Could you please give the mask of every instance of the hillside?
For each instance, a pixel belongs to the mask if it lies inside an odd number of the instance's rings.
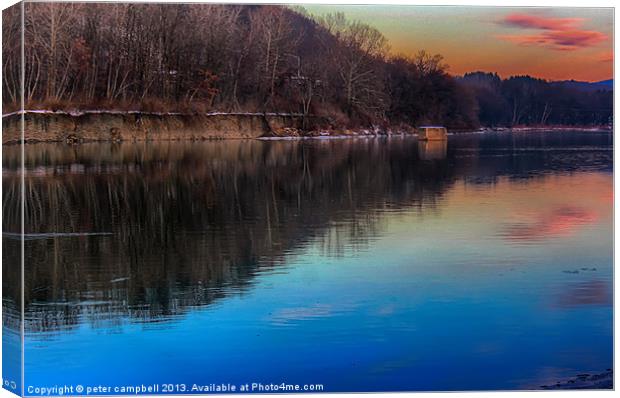
[[[583,91],[589,92],[602,90],[603,91],[613,91],[613,79],[609,79],[597,82],[587,82],[571,80],[551,82],[551,84],[561,87]]]
[[[515,97],[502,90],[500,101],[495,104],[495,90],[473,84],[471,77],[455,78],[449,75],[442,56],[423,51],[407,56],[395,56],[390,53],[390,44],[381,32],[369,25],[349,20],[339,13],[313,18],[301,8],[267,5],[59,3],[27,2],[25,6],[25,101],[27,109],[66,110],[99,110],[200,113],[215,112],[279,112],[301,114],[303,130],[408,127],[423,124],[441,124],[453,128],[471,128],[480,125],[500,125],[552,123],[587,125],[605,123],[611,111],[610,96],[596,94],[578,99],[572,94],[565,95],[574,88],[559,88],[553,96],[563,97],[561,105],[550,100],[542,115],[533,116],[532,112],[540,112],[540,105],[510,109]],[[18,110],[20,101],[20,11],[15,6],[3,11],[3,114]],[[574,109],[584,117],[564,117],[559,109]]]

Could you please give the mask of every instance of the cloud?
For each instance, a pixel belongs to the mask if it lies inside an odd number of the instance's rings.
[[[507,16],[502,20],[502,24],[523,28],[529,28],[549,30],[563,30],[572,29],[578,26],[583,22],[583,18],[549,18],[525,14],[514,13]]]
[[[497,37],[503,40],[509,41],[522,46],[537,46],[559,51],[572,51],[595,46],[608,39],[608,36],[598,31],[579,29],[584,20],[581,18],[551,18],[532,15],[515,13],[507,16],[502,19],[500,23],[506,26],[514,27],[531,30],[538,30],[538,33],[534,33],[507,35],[498,35]]]
[[[541,46],[560,51],[573,51],[582,48],[586,48],[595,46],[599,43],[607,39],[607,35],[596,31],[577,30],[573,31],[553,31],[532,35],[500,35],[499,38],[524,46]]]

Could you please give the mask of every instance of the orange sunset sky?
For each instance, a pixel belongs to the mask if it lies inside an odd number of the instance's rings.
[[[440,6],[418,6],[370,5],[366,6],[326,5],[304,5],[307,11],[314,15],[337,12],[343,12],[348,18],[370,24],[379,30],[389,39],[392,53],[412,54],[422,49],[443,55],[451,73],[457,75],[472,71],[496,72],[503,77],[526,74],[550,80],[566,80],[599,81],[613,78],[613,8],[541,8]]]

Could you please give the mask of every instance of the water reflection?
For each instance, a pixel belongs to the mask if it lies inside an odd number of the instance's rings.
[[[608,281],[597,279],[572,283],[567,287],[566,291],[562,293],[558,299],[557,305],[563,307],[570,308],[574,308],[582,306],[598,306],[611,307],[613,300],[613,293]],[[582,268],[580,272],[594,272],[597,268]],[[577,270],[570,273],[580,273]]]
[[[209,368],[210,381],[274,380],[273,376],[306,382],[303,375],[314,374],[333,391],[518,388],[540,378],[541,369],[560,366],[568,376],[577,369],[604,370],[611,362],[611,267],[612,155],[610,134],[496,134],[451,136],[449,143],[420,143],[410,138],[280,141],[179,142],[138,144],[30,145],[26,147],[26,259],[25,324],[32,377],[40,382],[119,381],[129,377],[116,370],[119,361],[141,371],[133,375],[144,383],[165,372],[173,382],[203,381],[205,358],[217,358],[218,366]],[[4,263],[19,260],[18,173],[18,147],[7,147],[3,157]],[[16,328],[19,269],[3,266],[4,327]],[[81,353],[95,342],[103,348],[84,359]],[[72,372],[61,375],[50,365],[71,367]],[[283,342],[299,355],[292,357],[280,349]],[[585,340],[576,347],[571,344],[577,334]],[[125,352],[130,341],[134,351],[129,359]]]
[[[53,145],[29,145],[26,152],[26,251],[28,255],[25,298],[27,330],[45,330],[76,326],[84,318],[93,323],[129,318],[147,321],[168,318],[194,306],[206,305],[231,292],[246,290],[257,273],[284,265],[286,256],[318,236],[323,251],[336,256],[348,245],[364,248],[370,238],[379,234],[384,212],[411,208],[421,214],[439,205],[446,190],[460,177],[469,183],[496,182],[504,173],[511,178],[539,176],[540,169],[547,171],[547,156],[570,156],[569,144],[591,149],[590,161],[570,166],[610,168],[611,153],[600,146],[608,142],[608,135],[572,136],[568,143],[563,135],[523,135],[520,143],[534,152],[488,156],[483,154],[501,152],[516,137],[476,136],[451,137],[451,161],[447,161],[447,142],[419,142],[407,138],[260,142],[181,143]],[[593,221],[596,216],[581,208],[560,208],[504,227],[504,238],[521,241],[543,239]],[[19,146],[4,149],[4,242],[19,238],[10,231],[19,231],[19,176],[14,172],[18,165]],[[17,300],[17,269],[5,267],[5,300]],[[7,262],[18,261],[16,250],[4,250]],[[549,145],[543,153],[534,149],[541,145]]]
[[[559,206],[550,210],[549,213],[525,215],[523,220],[506,226],[502,234],[506,239],[517,242],[534,242],[572,234],[581,228],[595,222],[598,216],[594,211],[582,207],[572,206]]]
[[[415,141],[350,140],[345,141],[275,142],[237,142],[193,144],[173,143],[138,145],[133,144],[65,146],[39,145],[28,147],[26,190],[26,250],[30,258],[26,275],[26,321],[28,330],[45,330],[78,325],[81,317],[93,322],[112,321],[126,317],[145,320],[163,319],[182,312],[188,307],[207,304],[232,292],[246,289],[257,272],[280,266],[286,256],[313,237],[322,236],[324,249],[335,255],[343,244],[363,246],[381,225],[380,213],[388,208],[434,206],[453,179],[446,164],[417,165]],[[17,231],[19,224],[14,193],[20,180],[10,172],[16,160],[8,154],[4,178],[6,215],[4,231]],[[15,286],[6,285],[6,297],[17,297]],[[17,235],[5,234],[5,239],[14,239]]]
[[[447,155],[447,139],[442,141],[418,141],[418,155],[421,160],[438,160],[445,159]]]

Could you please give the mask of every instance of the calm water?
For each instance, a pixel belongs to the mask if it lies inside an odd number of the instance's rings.
[[[86,144],[78,146],[35,144],[26,147],[26,238],[25,346],[26,386],[151,384],[270,383],[323,384],[326,391],[529,389],[584,373],[602,372],[612,367],[613,193],[611,133],[482,133],[450,137],[448,146],[423,144],[404,137],[290,141],[236,141],[196,143]],[[19,260],[19,240],[4,234],[5,343],[19,347],[10,331],[18,322],[13,309],[17,294],[18,267],[5,266]],[[18,193],[18,147],[6,147],[4,154],[4,231],[19,231],[19,219],[11,216]]]

